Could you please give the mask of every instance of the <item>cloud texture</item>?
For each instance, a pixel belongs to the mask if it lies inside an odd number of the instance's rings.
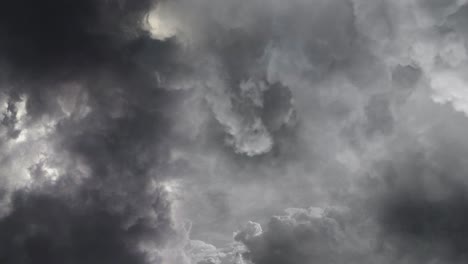
[[[461,0],[380,0],[374,1],[352,0],[191,0],[105,0],[57,1],[7,0],[0,3],[0,217],[0,263],[123,263],[179,264],[348,263],[466,263],[468,188],[465,138],[468,132],[467,29],[468,2]]]

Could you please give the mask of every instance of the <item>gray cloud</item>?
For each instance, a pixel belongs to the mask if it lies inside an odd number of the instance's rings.
[[[353,233],[360,233],[356,230],[360,227],[355,225],[351,230],[346,218],[346,214],[335,209],[328,209],[324,210],[320,208],[300,209],[291,208],[287,210],[287,214],[283,216],[275,216],[269,221],[265,231],[253,232],[248,229],[242,231],[237,234],[236,238],[247,246],[248,251],[244,254],[244,258],[255,263],[310,263],[314,262],[323,263],[370,263],[368,257],[372,247],[369,240],[367,243],[360,240],[354,240]]]
[[[0,133],[1,150],[0,155],[2,191],[0,230],[0,262],[8,263],[166,263],[168,256],[166,251],[179,243],[185,232],[175,219],[172,204],[174,198],[166,183],[168,145],[164,141],[170,139],[171,117],[166,114],[176,103],[176,92],[170,93],[162,89],[153,73],[165,70],[172,50],[176,49],[175,42],[150,39],[141,26],[153,3],[149,1],[85,1],[81,3],[53,1],[5,1],[0,8],[0,56],[3,79],[0,91],[2,118]],[[141,58],[141,51],[154,57],[151,66]]]
[[[467,63],[465,19],[466,1],[399,1],[323,0],[185,1],[84,1],[78,2],[40,1],[7,1],[0,5],[0,247],[0,261],[8,263],[89,263],[310,263],[462,263],[467,260],[464,251],[465,194],[466,116],[468,112],[465,73]],[[284,216],[284,208],[310,208],[330,209],[289,209]],[[232,240],[232,230],[241,229]]]
[[[427,202],[429,207],[440,207],[436,201],[427,200],[426,196],[438,197],[449,204],[458,202],[449,198],[440,198],[440,192],[459,192],[443,186],[431,177],[423,177],[431,189],[430,193],[418,191],[400,202],[401,188],[422,185],[416,180],[423,171],[411,169],[411,162],[397,162],[396,174],[404,172],[403,179],[413,179],[396,186],[386,184],[362,188],[362,183],[367,181],[366,174],[378,179],[387,179],[392,172],[374,171],[376,164],[394,162],[417,148],[425,155],[433,155],[433,148],[441,148],[436,157],[431,157],[422,167],[438,165],[444,176],[459,185],[465,182],[461,178],[463,169],[443,160],[458,160],[446,141],[459,142],[457,149],[463,149],[464,116],[453,111],[465,113],[463,88],[465,83],[461,73],[465,67],[465,38],[453,15],[460,12],[463,1],[454,1],[440,4],[421,1],[391,2],[336,1],[326,5],[319,1],[307,3],[291,2],[286,5],[265,1],[266,5],[262,10],[254,8],[255,4],[238,4],[243,7],[251,5],[252,10],[229,14],[238,17],[246,16],[255,21],[256,17],[249,12],[259,15],[258,24],[236,23],[236,31],[256,32],[257,28],[265,26],[265,30],[253,37],[268,38],[260,56],[250,55],[255,70],[247,73],[243,85],[232,85],[232,80],[241,76],[238,69],[231,74],[222,54],[204,50],[218,61],[214,70],[198,74],[207,78],[216,77],[216,82],[223,92],[208,90],[209,97],[223,106],[212,111],[224,117],[231,115],[231,120],[238,120],[238,115],[248,119],[259,114],[249,110],[262,104],[259,93],[263,88],[253,85],[260,74],[269,83],[280,83],[293,99],[292,107],[297,118],[292,134],[270,133],[273,144],[283,144],[280,149],[273,148],[263,157],[244,158],[206,155],[208,170],[199,170],[207,174],[204,183],[226,192],[232,218],[260,220],[268,218],[268,214],[278,214],[281,208],[297,206],[356,203],[351,210],[368,216],[379,231],[368,235],[373,239],[385,241],[380,253],[378,248],[361,253],[365,262],[378,260],[382,263],[398,260],[417,263],[432,261],[458,262],[463,260],[451,249],[455,234],[450,232],[449,224],[434,224],[434,228],[447,231],[444,235],[421,236],[417,241],[438,240],[433,247],[421,242],[421,250],[403,250],[411,241],[396,221],[411,222],[412,216],[404,217],[394,212],[414,195],[415,210]],[[237,87],[248,91],[249,103],[240,115],[233,111],[232,102],[238,100]],[[269,249],[250,248],[252,256],[261,255],[254,262],[262,263],[262,258],[271,258]],[[329,9],[341,13],[337,16],[345,22],[335,24],[324,17]],[[237,44],[236,56],[241,66],[243,45]],[[448,213],[439,209],[434,209],[435,218],[445,218]],[[218,219],[222,224],[239,225],[239,220]],[[291,255],[297,253],[293,242],[286,240],[284,247],[290,247]],[[223,18],[210,18],[228,28],[230,23],[223,24]],[[272,24],[262,24],[269,15],[274,18]],[[195,24],[195,30],[206,27],[211,29],[210,25]],[[338,43],[333,45],[320,46],[320,41]],[[194,229],[210,229],[200,224],[194,224]],[[307,31],[301,31],[301,22],[309,26]],[[213,39],[210,34],[201,34],[200,38]],[[371,188],[376,188],[386,195],[375,194]],[[182,40],[184,36],[183,20],[180,25]],[[414,225],[424,225],[425,216]],[[300,16],[299,7],[309,14]],[[252,48],[246,33],[246,46]],[[321,11],[314,13],[308,4]],[[263,145],[250,145],[261,150]],[[216,214],[211,214],[208,219],[216,219]],[[235,149],[236,145],[228,141],[228,145]],[[359,207],[373,205],[363,211]],[[322,257],[334,255],[327,251]],[[307,255],[300,260],[313,258]],[[270,25],[274,25],[270,36]],[[307,249],[313,252],[315,246]],[[207,221],[200,217],[199,222]],[[289,29],[294,25],[297,30]],[[284,95],[283,102],[289,97]]]

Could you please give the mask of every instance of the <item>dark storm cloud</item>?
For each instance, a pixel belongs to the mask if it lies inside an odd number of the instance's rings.
[[[164,250],[177,241],[179,234],[174,220],[170,192],[163,187],[166,176],[172,112],[181,93],[162,89],[155,72],[167,73],[178,64],[169,60],[177,46],[172,40],[162,41],[151,39],[142,27],[143,20],[153,5],[154,1],[63,1],[48,0],[44,1],[3,1],[0,5],[0,59],[3,78],[0,90],[0,101],[6,104],[2,117],[0,162],[2,166],[0,172],[5,192],[2,191],[2,218],[0,222],[0,263],[160,263],[165,261]]]
[[[8,215],[0,224],[2,243],[1,259],[6,263],[61,263],[65,262],[114,263],[148,263],[151,256],[153,264],[161,262],[158,250],[164,248],[176,233],[174,228],[170,200],[160,182],[164,181],[168,152],[165,140],[169,140],[170,117],[165,115],[175,103],[174,96],[152,84],[152,78],[135,67],[125,67],[125,76],[115,64],[99,72],[87,76],[85,81],[79,80],[78,85],[71,89],[58,87],[21,94],[26,102],[26,118],[30,118],[31,124],[24,125],[24,133],[45,119],[55,119],[46,146],[50,152],[44,161],[40,161],[36,164],[24,164],[23,170],[28,169],[32,183],[29,188],[13,196]],[[148,246],[152,249],[147,255],[140,247]],[[11,137],[9,144],[21,144]],[[14,179],[15,175],[7,175],[8,171],[4,171],[5,177]],[[32,226],[33,231],[23,230],[26,226]],[[69,102],[60,100],[64,93]],[[55,181],[50,179],[51,175],[59,176]],[[64,222],[63,226],[56,226],[55,222]],[[15,110],[11,107],[10,116],[14,116]]]
[[[71,1],[47,0],[19,0],[0,3],[0,217],[0,262],[11,263],[255,263],[439,263],[466,263],[466,208],[466,134],[468,106],[465,93],[466,49],[466,1],[460,1],[264,0],[214,1],[208,0],[138,1],[98,0]],[[236,234],[234,249],[219,248],[234,227],[247,220],[263,221],[289,207],[307,207],[312,205],[318,208],[287,210],[286,215],[275,216],[263,227],[253,222]],[[188,232],[207,242],[189,240]],[[332,203],[339,207],[322,210]],[[184,225],[186,216],[194,222]]]
[[[122,44],[142,33],[138,25],[145,13],[147,13],[153,2],[149,0],[125,1],[86,0],[82,1],[64,1],[52,0],[38,1],[22,0],[20,1],[3,1],[0,6],[0,24],[1,54],[4,60],[11,66],[20,67],[22,71],[31,70],[37,74],[45,69],[52,67],[58,70],[62,67],[79,67],[87,66],[112,55],[113,51],[120,48]]]
[[[1,263],[146,263],[145,257],[135,245],[145,236],[162,237],[156,231],[143,223],[139,223],[123,228],[127,224],[126,213],[121,213],[109,211],[105,201],[86,201],[87,197],[82,197],[83,201],[78,200],[68,201],[63,198],[47,194],[18,193],[14,196],[12,213],[0,221],[1,244],[0,255]]]
[[[359,225],[351,227],[351,223],[346,213],[335,209],[329,209],[323,210],[319,208],[312,208],[308,209],[288,209],[286,215],[278,216],[273,217],[268,223],[265,230],[263,232],[258,224],[252,223],[236,235],[236,240],[240,241],[246,245],[248,251],[244,255],[245,259],[259,264],[266,263],[359,263],[371,263],[370,260],[371,245],[363,243],[357,240],[353,240],[353,232],[358,233]]]
[[[468,207],[467,192],[465,147],[456,146],[452,138],[448,137],[449,133],[445,133],[441,139],[432,141],[437,142],[436,148],[428,148],[412,144],[412,150],[405,149],[405,154],[378,165],[378,170],[382,175],[380,183],[374,184],[375,192],[375,209],[377,222],[381,228],[381,238],[382,247],[398,252],[393,255],[396,261],[410,260],[415,263],[425,263],[429,261],[440,261],[446,263],[462,263],[467,261],[466,248],[466,236],[468,228],[466,211]]]
[[[386,236],[384,246],[393,245],[397,250],[399,256],[395,259],[413,259],[419,263],[424,263],[435,259],[444,260],[450,263],[461,263],[465,262],[467,258],[466,251],[466,238],[468,226],[466,222],[468,218],[466,211],[468,207],[465,191],[460,194],[454,194],[452,198],[448,198],[438,201],[434,201],[421,197],[413,197],[407,194],[401,194],[398,198],[385,204],[385,210],[381,216]]]

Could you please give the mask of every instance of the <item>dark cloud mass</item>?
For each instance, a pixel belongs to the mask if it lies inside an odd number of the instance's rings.
[[[13,200],[13,212],[0,223],[2,236],[0,258],[3,263],[144,263],[144,259],[131,244],[138,234],[130,229],[123,229],[124,220],[122,216],[102,209],[97,206],[105,208],[105,204],[95,204],[96,208],[81,208],[77,206],[68,205],[66,201],[45,195],[19,194]]]
[[[1,178],[5,191],[3,208],[5,212],[0,224],[0,263],[161,263],[164,258],[162,250],[177,239],[178,234],[173,219],[169,195],[163,184],[167,149],[164,145],[168,137],[170,116],[165,114],[175,103],[174,96],[162,90],[151,73],[141,67],[138,61],[139,46],[144,42],[155,55],[154,69],[164,67],[172,43],[149,39],[141,26],[153,3],[149,1],[3,1],[0,8],[0,55],[4,80],[0,92],[7,107],[3,113],[2,126],[5,132],[2,136]]]
[[[270,221],[267,226],[267,230],[263,233],[259,232],[250,234],[245,231],[237,234],[236,238],[244,243],[250,251],[243,256],[255,263],[307,263],[311,262],[326,263],[363,263],[363,258],[359,255],[364,253],[351,248],[358,245],[353,245],[346,233],[345,227],[341,226],[339,222],[332,217],[328,216],[329,212],[325,212],[318,208],[312,208],[308,210],[300,209],[288,209],[287,215],[274,217]]]
[[[141,18],[151,6],[151,1],[144,0],[130,1],[104,1],[100,0],[68,1],[51,0],[39,1],[23,0],[25,1],[2,1],[0,8],[1,51],[8,64],[19,67],[24,71],[30,69],[34,72],[53,67],[56,71],[62,67],[70,67],[77,64],[83,67],[95,63],[100,60],[113,55],[113,51],[120,48],[123,43],[141,34],[141,30],[137,27]]]
[[[467,0],[374,0],[158,0],[5,0],[0,5],[0,263],[11,264],[130,264],[255,264],[360,263],[455,264],[467,262],[468,208],[467,154],[468,114],[468,80],[465,73],[468,68]]]

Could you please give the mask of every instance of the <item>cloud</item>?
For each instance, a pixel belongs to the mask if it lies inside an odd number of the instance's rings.
[[[259,227],[252,229],[252,223],[236,235],[236,239],[244,243],[247,248],[247,252],[243,254],[245,259],[252,261],[252,263],[307,263],[311,262],[328,263],[368,263],[365,254],[370,252],[371,245],[358,240],[353,240],[353,232],[360,232],[351,228],[344,220],[343,213],[335,209],[328,209],[314,208],[304,209],[293,208],[286,210],[286,215],[276,216],[269,221],[266,230],[258,233]]]
[[[430,146],[418,144],[410,144],[410,149],[405,148],[405,155],[400,151],[400,157],[395,157],[390,161],[379,163],[376,173],[381,174],[381,178],[374,178],[372,186],[367,184],[366,188],[375,188],[375,192],[371,192],[371,207],[377,223],[382,231],[379,236],[383,247],[390,251],[393,259],[399,261],[407,261],[413,263],[426,263],[430,261],[449,263],[461,263],[467,260],[464,251],[464,233],[466,228],[464,210],[466,206],[466,181],[463,177],[466,167],[464,163],[463,147],[455,147],[453,139],[448,138],[446,133],[441,139],[432,139]],[[437,146],[432,146],[435,142]]]
[[[363,214],[373,223],[367,227],[370,234],[354,236],[330,223],[337,219],[323,216],[313,221],[300,224],[293,213],[273,221],[283,233],[267,228],[257,238],[241,239],[250,251],[245,257],[256,263],[272,262],[301,263],[321,258],[339,263],[354,261],[384,263],[399,260],[418,263],[426,261],[455,261],[450,254],[438,249],[453,247],[418,244],[418,250],[405,250],[412,240],[399,232],[400,224],[389,224],[384,221],[398,222],[400,218],[393,208],[415,200],[415,211],[425,203],[435,210],[428,215],[446,215],[436,197],[448,204],[456,201],[443,196],[452,191],[433,177],[417,180],[426,170],[398,160],[404,156],[413,162],[413,146],[422,156],[438,154],[421,163],[421,167],[440,166],[440,173],[458,184],[462,184],[463,169],[456,153],[462,156],[464,127],[464,82],[466,32],[462,29],[465,1],[376,1],[372,3],[358,1],[291,1],[286,4],[276,1],[256,1],[236,3],[225,3],[174,1],[169,13],[182,18],[177,23],[179,31],[174,35],[187,45],[187,51],[197,53],[187,61],[196,65],[193,75],[174,85],[174,89],[182,87],[198,95],[190,98],[204,106],[189,114],[207,122],[200,126],[192,125],[201,158],[194,158],[190,150],[182,148],[180,157],[198,175],[190,183],[197,194],[187,194],[198,198],[187,202],[190,206],[204,208],[208,215],[200,215],[197,209],[187,210],[196,220],[193,232],[197,236],[219,241],[212,233],[213,223],[222,231],[249,220],[260,222],[284,208],[356,203],[364,204],[350,207],[351,215]],[[296,242],[302,224],[306,230],[326,226],[333,231],[322,236],[315,234],[305,238],[310,247]],[[385,184],[360,188],[363,181],[389,181],[389,174],[404,174],[401,178],[409,180],[395,186]],[[334,237],[341,237],[345,240],[382,241],[382,248],[354,247],[352,242],[332,243]],[[374,171],[376,164],[393,163],[396,159],[395,172]],[[435,245],[453,243],[434,232]],[[409,218],[401,217],[401,222],[411,222],[414,217],[419,226],[425,221],[410,214]],[[407,186],[411,195],[400,204],[398,198]],[[274,242],[285,252],[274,259]],[[431,191],[421,191],[416,187],[427,183]],[[428,223],[435,228],[451,230],[449,226]],[[208,6],[213,12],[203,16],[200,10]],[[215,198],[204,194],[214,190],[221,194]],[[358,223],[343,224],[353,230]],[[384,193],[384,197],[375,193],[373,187]],[[419,241],[431,239],[422,235]],[[316,219],[304,212],[308,219]],[[364,211],[360,206],[371,206]]]
[[[62,67],[78,69],[104,59],[120,48],[122,43],[126,43],[129,39],[133,39],[143,32],[139,27],[140,19],[152,5],[152,1],[141,0],[135,1],[99,1],[89,0],[77,2],[73,1],[63,1],[49,0],[40,2],[26,0],[24,1],[4,1],[1,5],[0,35],[1,41],[1,57],[6,60],[8,66],[20,67],[23,74],[43,73],[50,68],[60,71]]]
[[[140,23],[152,6],[152,1],[99,1],[65,2],[52,0],[48,1],[8,1],[0,3],[0,70],[3,76],[0,88],[0,109],[1,113],[0,146],[1,217],[0,222],[0,263],[62,263],[66,262],[107,263],[168,263],[168,250],[181,243],[186,232],[181,221],[176,220],[173,190],[166,188],[167,146],[163,139],[169,139],[170,117],[165,114],[176,104],[174,95],[162,89],[155,76],[168,64],[169,51],[177,47],[170,41],[152,40]],[[141,59],[141,51],[154,58],[151,65]],[[180,250],[171,255],[184,253]]]
[[[124,228],[125,221],[122,216],[102,209],[95,203],[95,208],[71,206],[64,201],[47,195],[18,194],[14,199],[12,213],[0,221],[0,231],[2,235],[1,242],[0,258],[3,263],[40,263],[44,262],[51,263],[76,262],[99,263],[105,262],[124,263],[132,262],[137,263],[145,263],[143,255],[130,243],[140,235],[139,226],[135,225],[128,228]]]
[[[19,0],[0,3],[0,263],[66,262],[204,263],[431,263],[462,263],[467,260],[463,252],[464,221],[465,195],[467,105],[466,92],[466,1],[432,1],[291,0],[215,1],[209,0],[137,1],[87,0],[78,2],[51,0],[39,1]],[[245,223],[233,240],[231,233]],[[103,233],[94,242],[95,233]]]

